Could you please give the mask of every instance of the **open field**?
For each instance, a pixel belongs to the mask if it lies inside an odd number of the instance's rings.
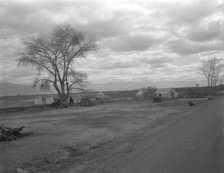
[[[44,172],[47,170],[59,170],[72,160],[80,155],[84,155],[95,148],[101,147],[109,142],[117,141],[116,139],[124,138],[145,128],[151,128],[158,127],[173,117],[176,121],[184,116],[186,112],[191,112],[208,102],[199,100],[196,107],[189,107],[186,101],[178,101],[166,102],[158,104],[154,104],[150,102],[144,102],[140,104],[136,102],[127,102],[113,103],[95,106],[96,107],[71,107],[67,109],[62,109],[35,111],[26,111],[2,114],[0,117],[0,122],[5,124],[7,126],[15,127],[24,125],[26,126],[25,131],[30,131],[35,132],[33,136],[23,138],[16,141],[6,142],[0,143],[0,149],[2,157],[0,157],[0,172],[13,172],[17,168],[22,168]]]
[[[0,108],[6,108],[21,107],[25,107],[34,106],[34,101],[36,96],[39,96],[37,95],[18,95],[14,96],[4,96],[0,97]],[[119,99],[132,99],[132,101],[135,97],[135,94],[139,91],[137,90],[129,90],[125,91],[105,91],[104,93],[112,99],[114,100]],[[96,94],[99,92],[93,92],[89,93],[84,93],[81,95],[87,95],[91,98],[96,98]],[[70,95],[73,97],[74,101],[75,103],[78,97],[80,97],[80,94],[76,94],[74,93]],[[57,98],[57,95],[55,94],[51,94],[49,95],[54,95],[55,98]]]
[[[32,95],[28,95],[26,96],[8,96],[0,97],[0,108],[16,107],[22,107],[34,105],[34,96]]]
[[[183,98],[200,98],[198,99],[204,98],[207,96],[212,96],[218,95],[218,92],[224,91],[223,87],[187,87],[185,88],[173,88],[179,93],[185,93],[180,97]],[[3,108],[22,107],[26,107],[33,106],[34,104],[34,100],[37,95],[18,95],[16,96],[4,96],[0,97],[0,109]],[[140,90],[124,90],[122,91],[104,91],[103,93],[108,96],[113,100],[115,101],[122,100],[134,100],[136,97],[136,93]],[[96,96],[98,92],[95,91],[93,92],[82,93],[81,95],[85,95],[91,98],[96,98]],[[70,95],[73,97],[75,103],[77,99],[79,96],[80,98],[80,94],[76,94],[74,93]],[[58,95],[51,94],[49,95],[54,95],[55,99]]]

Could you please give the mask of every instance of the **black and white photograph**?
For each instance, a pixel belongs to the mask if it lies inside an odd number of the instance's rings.
[[[0,173],[224,173],[224,0],[0,0]]]

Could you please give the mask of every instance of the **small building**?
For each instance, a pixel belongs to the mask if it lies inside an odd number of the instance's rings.
[[[75,105],[77,105],[81,103],[81,94],[79,93],[73,93],[75,94],[71,94],[71,96]]]
[[[38,95],[34,96],[34,104],[37,105],[41,105],[42,103],[42,96],[41,95]]]
[[[170,88],[160,88],[162,89],[158,89],[153,95],[153,97],[157,97],[158,95],[160,96],[162,100],[170,100],[177,99],[178,95],[176,91],[174,89]]]
[[[34,96],[34,104],[37,105],[45,105],[50,104],[54,102],[54,95],[38,95]]]
[[[54,96],[52,95],[45,95],[45,104],[50,104],[54,102]]]

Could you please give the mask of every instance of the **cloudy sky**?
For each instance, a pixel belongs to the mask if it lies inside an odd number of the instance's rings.
[[[205,84],[204,78],[198,69],[202,60],[215,56],[224,59],[224,4],[223,0],[121,0],[73,0],[69,1],[63,0],[0,0],[0,81],[4,82],[28,84],[32,82],[36,72],[30,69],[17,67],[15,52],[21,45],[21,39],[29,34],[50,33],[55,25],[68,22],[77,30],[85,32],[88,35],[96,39],[99,49],[97,53],[89,55],[86,59],[80,61],[78,69],[88,73],[91,85],[94,89],[129,88],[133,88],[149,85],[153,85],[158,87],[181,86],[191,86],[197,83],[201,85]]]

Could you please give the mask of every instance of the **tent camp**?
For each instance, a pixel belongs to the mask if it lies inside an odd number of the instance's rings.
[[[157,97],[158,95],[162,98],[160,99],[167,99],[172,100],[173,99],[177,99],[178,94],[177,93],[174,89],[170,88],[161,88],[163,89],[159,89],[152,95],[155,97]]]

